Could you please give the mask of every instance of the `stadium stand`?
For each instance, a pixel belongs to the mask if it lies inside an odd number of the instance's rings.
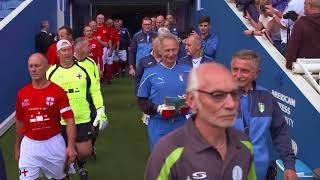
[[[0,1],[0,20],[4,19],[7,15],[8,15],[17,7],[22,3],[22,0],[3,0],[5,1]]]

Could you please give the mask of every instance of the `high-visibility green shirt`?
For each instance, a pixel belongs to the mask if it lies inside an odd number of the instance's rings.
[[[92,73],[92,78],[93,76],[96,80],[100,88],[100,77],[98,67],[94,60],[89,57],[87,57],[82,61],[80,61],[76,59],[76,60],[80,66],[84,67],[88,72],[90,76]]]
[[[47,72],[47,79],[55,83],[61,87],[65,90],[69,99],[70,105],[74,113],[75,121],[76,124],[80,124],[90,122],[90,107],[87,99],[91,97],[96,108],[97,109],[103,106],[103,101],[100,89],[100,84],[98,87],[95,78],[90,74],[88,70],[81,66],[75,61],[73,66],[69,68],[64,68],[59,65],[55,65],[50,67]],[[61,124],[65,126],[65,123],[62,119]]]

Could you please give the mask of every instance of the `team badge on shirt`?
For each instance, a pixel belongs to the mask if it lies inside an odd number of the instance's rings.
[[[23,108],[24,107],[31,105],[30,104],[29,99],[24,99],[21,104]]]
[[[188,78],[188,73],[184,72],[186,73],[179,74],[179,80],[182,82],[187,80]]]
[[[82,78],[82,74],[80,73],[79,73],[75,76],[79,79],[81,79]]]
[[[242,180],[243,172],[242,168],[239,166],[237,165],[233,168],[232,173],[232,180]]]
[[[46,99],[46,103],[48,106],[52,106],[54,103],[54,99],[55,101],[54,97],[47,97]]]
[[[258,106],[260,113],[263,113],[265,110],[265,104],[261,102],[260,103],[259,101]]]

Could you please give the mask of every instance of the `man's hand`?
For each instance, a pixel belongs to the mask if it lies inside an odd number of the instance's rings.
[[[103,71],[99,71],[99,75],[100,79],[104,77],[102,76],[104,76]]]
[[[297,180],[298,179],[297,175],[295,171],[291,169],[287,169],[284,171],[284,175],[282,176],[284,176],[284,180]]]
[[[245,12],[247,13],[244,13],[243,17],[248,20],[250,21],[252,19],[248,11]]]
[[[273,15],[275,15],[275,9],[270,5],[265,5],[265,7],[267,14],[270,14],[272,18]]]
[[[163,105],[159,105],[157,109],[157,111],[163,118],[167,119],[172,117],[176,112],[175,106],[165,105],[167,104],[161,104]]]
[[[105,112],[105,107],[100,107],[102,108],[97,109],[97,114],[95,119],[93,123],[93,127],[94,126],[96,127],[99,123],[99,130],[102,130],[106,128],[108,124],[108,120],[106,115]]]
[[[77,156],[77,152],[74,146],[68,146],[66,150],[66,165],[68,166],[73,162],[74,162]]]
[[[107,53],[108,57],[111,57],[113,52],[114,51],[109,48],[108,53],[108,55]]]
[[[17,144],[15,147],[15,159],[18,163],[19,162],[20,154],[20,147],[17,147]]]
[[[135,76],[135,71],[133,67],[129,67],[129,75],[133,77]]]
[[[254,35],[254,31],[252,30],[244,30],[243,32],[244,34],[249,36]]]

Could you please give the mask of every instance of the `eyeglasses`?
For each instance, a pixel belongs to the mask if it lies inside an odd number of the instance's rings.
[[[218,102],[220,101],[224,101],[222,100],[226,99],[226,98],[229,93],[234,100],[239,100],[240,98],[241,93],[242,95],[242,91],[240,90],[236,90],[228,92],[222,91],[217,91],[209,92],[198,89],[199,90],[194,90],[208,95],[210,95],[213,100]]]

